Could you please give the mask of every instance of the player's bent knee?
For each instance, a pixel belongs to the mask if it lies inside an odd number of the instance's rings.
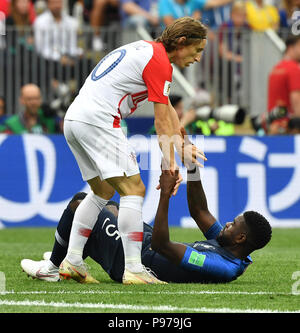
[[[131,183],[127,186],[125,188],[123,192],[124,193],[120,193],[121,196],[131,195],[135,195],[143,197],[145,197],[146,189],[144,184],[141,179],[142,178],[137,178],[139,179],[135,179],[135,181],[129,182]]]
[[[119,194],[122,198],[122,196],[135,195],[144,197],[146,192],[146,189],[144,184],[140,176],[141,175],[133,175],[135,176],[127,177],[116,177],[109,179],[107,179],[107,181]]]
[[[144,184],[143,185],[142,181],[139,189],[140,193],[139,195],[143,197],[145,197],[146,192],[146,188]]]
[[[98,196],[104,199],[109,200],[114,196],[115,192],[115,190],[111,188],[112,189],[107,189],[104,191],[94,191],[93,189],[93,193]]]
[[[105,180],[101,181],[99,177],[97,177],[95,178],[88,181],[88,182],[94,194],[104,199],[109,200],[113,197],[115,193],[115,189],[106,181]]]

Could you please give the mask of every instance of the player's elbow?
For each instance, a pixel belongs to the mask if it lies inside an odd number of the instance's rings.
[[[205,217],[209,212],[208,210],[199,208],[200,207],[191,206],[193,207],[189,207],[190,214],[192,218],[196,221],[200,221],[204,219]]]
[[[169,243],[161,239],[153,238],[152,236],[151,245],[152,250],[161,254],[164,254],[165,252],[168,247],[167,244]]]
[[[161,242],[152,237],[151,244],[151,249],[156,252],[160,252],[159,251],[161,247]]]

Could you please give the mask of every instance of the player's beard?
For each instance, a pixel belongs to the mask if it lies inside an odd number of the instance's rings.
[[[232,245],[231,244],[231,239],[225,234],[224,233],[225,227],[224,227],[219,234],[216,239],[220,245],[220,246],[224,247]]]

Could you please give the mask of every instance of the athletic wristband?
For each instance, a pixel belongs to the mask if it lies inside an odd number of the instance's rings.
[[[200,181],[201,179],[200,174],[200,170],[198,166],[197,165],[193,165],[191,168],[187,169],[187,181]]]

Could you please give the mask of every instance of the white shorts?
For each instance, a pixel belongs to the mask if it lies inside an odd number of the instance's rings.
[[[86,181],[99,176],[101,180],[119,176],[127,176],[127,177],[140,173],[134,150],[130,145],[121,128],[113,128],[109,129],[97,127],[86,123],[70,120],[65,120],[64,125],[64,134],[68,144],[77,162],[81,172],[83,180]]]

